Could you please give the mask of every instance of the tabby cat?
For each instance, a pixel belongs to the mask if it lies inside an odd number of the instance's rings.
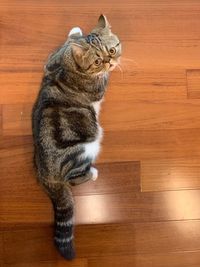
[[[33,108],[32,119],[33,134],[35,151],[34,156],[34,160],[38,175],[38,179],[51,199],[54,208],[55,216],[55,243],[61,254],[67,259],[73,259],[75,255],[73,243],[73,200],[70,187],[85,182],[90,179],[95,180],[98,175],[98,171],[92,165],[99,152],[102,135],[102,130],[98,122],[100,104],[103,98],[108,80],[108,74],[117,65],[121,52],[121,45],[118,37],[111,32],[111,28],[105,16],[100,15],[97,26],[86,36],[82,35],[80,28],[73,28],[69,34],[67,41],[49,57],[42,82],[40,92]]]

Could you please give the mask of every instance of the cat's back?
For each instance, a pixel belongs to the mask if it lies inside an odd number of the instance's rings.
[[[79,98],[67,91],[64,92],[58,83],[50,82],[46,82],[48,79],[45,77],[39,94],[34,106],[33,111],[33,132],[40,134],[40,141],[42,137],[46,139],[51,135],[52,139],[54,138],[57,142],[56,143],[58,148],[66,147],[68,142],[68,147],[73,139],[73,143],[88,142],[93,140],[98,133],[98,123],[97,114],[95,109],[93,105],[85,103]],[[38,135],[34,135],[36,139],[39,137]],[[44,135],[41,133],[45,133]]]

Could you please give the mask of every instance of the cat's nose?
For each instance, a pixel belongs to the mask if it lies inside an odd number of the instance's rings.
[[[109,63],[111,59],[110,57],[104,57],[104,61],[105,63]]]

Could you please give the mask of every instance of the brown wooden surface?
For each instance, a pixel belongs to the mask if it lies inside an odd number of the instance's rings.
[[[83,258],[102,257],[125,255],[149,254],[179,252],[183,251],[187,252],[199,250],[200,248],[200,221],[181,221],[167,222],[118,224],[101,225],[101,231],[99,225],[91,225],[77,226],[75,231],[76,237],[75,239],[77,252],[78,257]],[[60,260],[61,258],[57,253],[52,243],[52,228],[44,228],[34,229],[4,232],[4,242],[5,246],[4,261],[7,263],[40,261],[50,261],[55,259]],[[41,243],[46,244],[41,248]]]
[[[198,70],[187,70],[187,84],[188,94],[188,98],[195,99],[199,99],[200,97],[200,70],[196,69]]]
[[[75,197],[76,209],[76,214],[75,218],[76,224],[93,224],[112,223],[135,222],[144,222],[180,220],[196,219],[200,219],[200,211],[199,207],[200,197],[200,190],[177,190],[179,191],[163,192],[128,193],[105,194],[87,195]],[[21,228],[26,227],[26,225],[34,227],[45,225],[53,225],[53,213],[51,205],[47,197],[42,195],[42,190],[39,194],[33,191],[34,193],[34,203],[30,196],[21,198],[20,196],[13,197],[9,200],[4,198],[1,205],[1,223],[0,227],[2,230],[11,227]]]
[[[141,173],[142,191],[160,191],[182,189],[195,189],[200,188],[200,161],[199,157],[188,157],[184,158],[178,158],[143,160],[141,164]]]
[[[101,120],[104,130],[103,148],[97,163],[100,175],[96,182],[90,182],[74,189],[76,208],[76,232],[77,260],[66,265],[73,267],[108,267],[112,266],[137,267],[200,267],[200,121],[200,40],[199,36],[200,16],[200,2],[196,0],[170,1],[153,0],[99,1],[83,0],[71,1],[61,0],[56,2],[52,0],[35,1],[31,0],[1,0],[0,79],[1,83],[0,96],[0,245],[0,265],[19,267],[42,267],[65,266],[65,262],[58,254],[52,243],[52,232],[53,214],[50,202],[36,180],[36,176],[32,165],[33,149],[31,133],[31,109],[37,95],[43,71],[43,66],[49,54],[65,40],[70,29],[74,26],[79,26],[87,33],[95,24],[100,13],[106,13],[114,31],[119,35],[123,45],[123,56],[121,61],[122,73],[117,69],[113,72],[102,108]]]
[[[89,263],[88,266],[91,267],[97,267],[112,266],[119,267],[123,266],[130,267],[162,267],[160,266],[165,267],[171,266],[176,267],[199,267],[200,263],[200,259],[198,251],[194,252],[188,252],[180,253],[182,252],[172,253],[168,253],[164,254],[160,253],[156,254],[147,254],[129,255],[113,256],[93,258],[89,259]]]
[[[66,265],[66,261],[59,259],[61,260],[44,261],[40,262],[36,260],[37,261],[22,263],[23,262],[17,263],[5,263],[1,266],[6,267],[41,267],[65,267]],[[76,260],[67,263],[67,266],[70,267],[88,267],[88,263],[86,259],[74,259]]]

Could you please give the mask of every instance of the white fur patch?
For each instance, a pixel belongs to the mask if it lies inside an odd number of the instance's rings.
[[[97,117],[98,118],[101,106],[102,99],[101,101],[97,101],[92,103],[92,105],[96,113]]]
[[[79,33],[82,37],[82,34],[83,36],[82,31],[79,27],[76,27],[72,28],[68,35],[68,36],[72,36],[71,35]]]
[[[102,139],[103,133],[103,131],[101,127],[99,125],[98,130],[98,134],[96,140],[92,142],[84,144],[84,157],[87,158],[91,158],[93,162],[94,160],[95,162],[95,160],[100,151],[100,143]]]
[[[92,175],[92,180],[95,181],[98,177],[98,170],[96,168],[92,167],[91,166],[90,170],[93,176]]]
[[[95,141],[84,144],[84,150],[83,157],[86,158],[91,158],[92,160],[92,162],[94,162],[96,158],[100,151],[100,145],[103,135],[103,130],[98,123],[98,131],[97,136],[95,140]],[[96,113],[96,116],[98,122],[98,118],[100,110],[100,105],[102,101],[101,99],[101,101],[97,101],[92,103],[92,105]]]

